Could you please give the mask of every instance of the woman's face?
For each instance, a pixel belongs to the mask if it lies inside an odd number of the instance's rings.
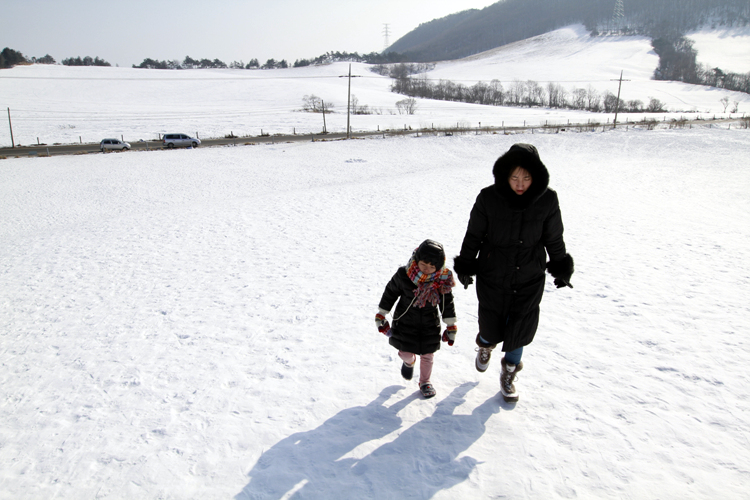
[[[431,274],[436,272],[436,267],[433,265],[420,260],[418,263],[419,270],[423,273],[426,274]]]
[[[512,190],[518,195],[522,195],[528,190],[532,183],[532,178],[530,173],[522,167],[516,167],[509,176],[509,184]]]

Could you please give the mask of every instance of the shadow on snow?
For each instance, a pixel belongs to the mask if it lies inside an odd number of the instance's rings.
[[[387,408],[383,404],[403,386],[388,386],[368,405],[345,409],[311,431],[296,433],[279,442],[261,456],[249,474],[251,481],[235,498],[239,500],[273,499],[388,498],[406,498],[429,499],[439,491],[450,488],[466,479],[479,462],[468,456],[458,457],[483,435],[488,418],[500,410],[497,394],[472,411],[471,415],[456,415],[452,414],[476,383],[466,383],[454,389],[450,395],[437,403],[433,414],[411,426],[391,441],[383,444],[361,459],[342,457],[364,443],[383,438],[402,427],[402,420],[397,413],[419,397],[418,391]]]

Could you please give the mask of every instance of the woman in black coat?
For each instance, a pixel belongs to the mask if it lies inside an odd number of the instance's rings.
[[[549,174],[534,146],[527,144],[515,144],[497,160],[493,168],[495,184],[481,190],[471,211],[470,218],[459,256],[454,259],[454,269],[460,282],[467,288],[476,275],[479,330],[476,340],[479,347],[475,365],[478,371],[485,372],[488,366],[492,350],[500,343],[505,354],[502,360],[501,389],[504,399],[510,402],[517,401],[518,397],[513,382],[516,373],[524,367],[521,358],[523,347],[532,342],[539,322],[539,307],[545,286],[545,266],[555,279],[557,288],[568,286],[574,269],[573,260],[566,252],[563,236],[563,225],[556,192],[548,187]]]

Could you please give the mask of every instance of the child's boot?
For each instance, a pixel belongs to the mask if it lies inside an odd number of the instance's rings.
[[[475,366],[478,372],[485,372],[487,369],[490,361],[491,355],[492,350],[496,347],[496,344],[488,344],[483,342],[480,338],[479,333],[476,338],[476,342],[479,347],[477,349],[477,354],[475,362]]]
[[[501,376],[500,378],[502,395],[505,402],[518,402],[519,396],[513,383],[517,373],[523,369],[523,362],[519,362],[518,365],[511,364],[506,362],[505,358],[501,359],[502,369]]]
[[[406,380],[411,380],[413,376],[414,366],[416,362],[416,358],[415,362],[410,365],[409,365],[405,362],[403,362],[401,369],[401,373],[402,377]]]

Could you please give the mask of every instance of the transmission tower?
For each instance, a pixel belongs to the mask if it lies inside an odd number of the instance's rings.
[[[624,26],[624,6],[623,4],[624,0],[616,0],[613,14],[612,23],[612,27],[613,31],[617,30],[621,30]]]
[[[389,31],[389,26],[388,22],[383,24],[384,44],[384,50],[385,50],[390,46],[389,39],[390,32]]]

